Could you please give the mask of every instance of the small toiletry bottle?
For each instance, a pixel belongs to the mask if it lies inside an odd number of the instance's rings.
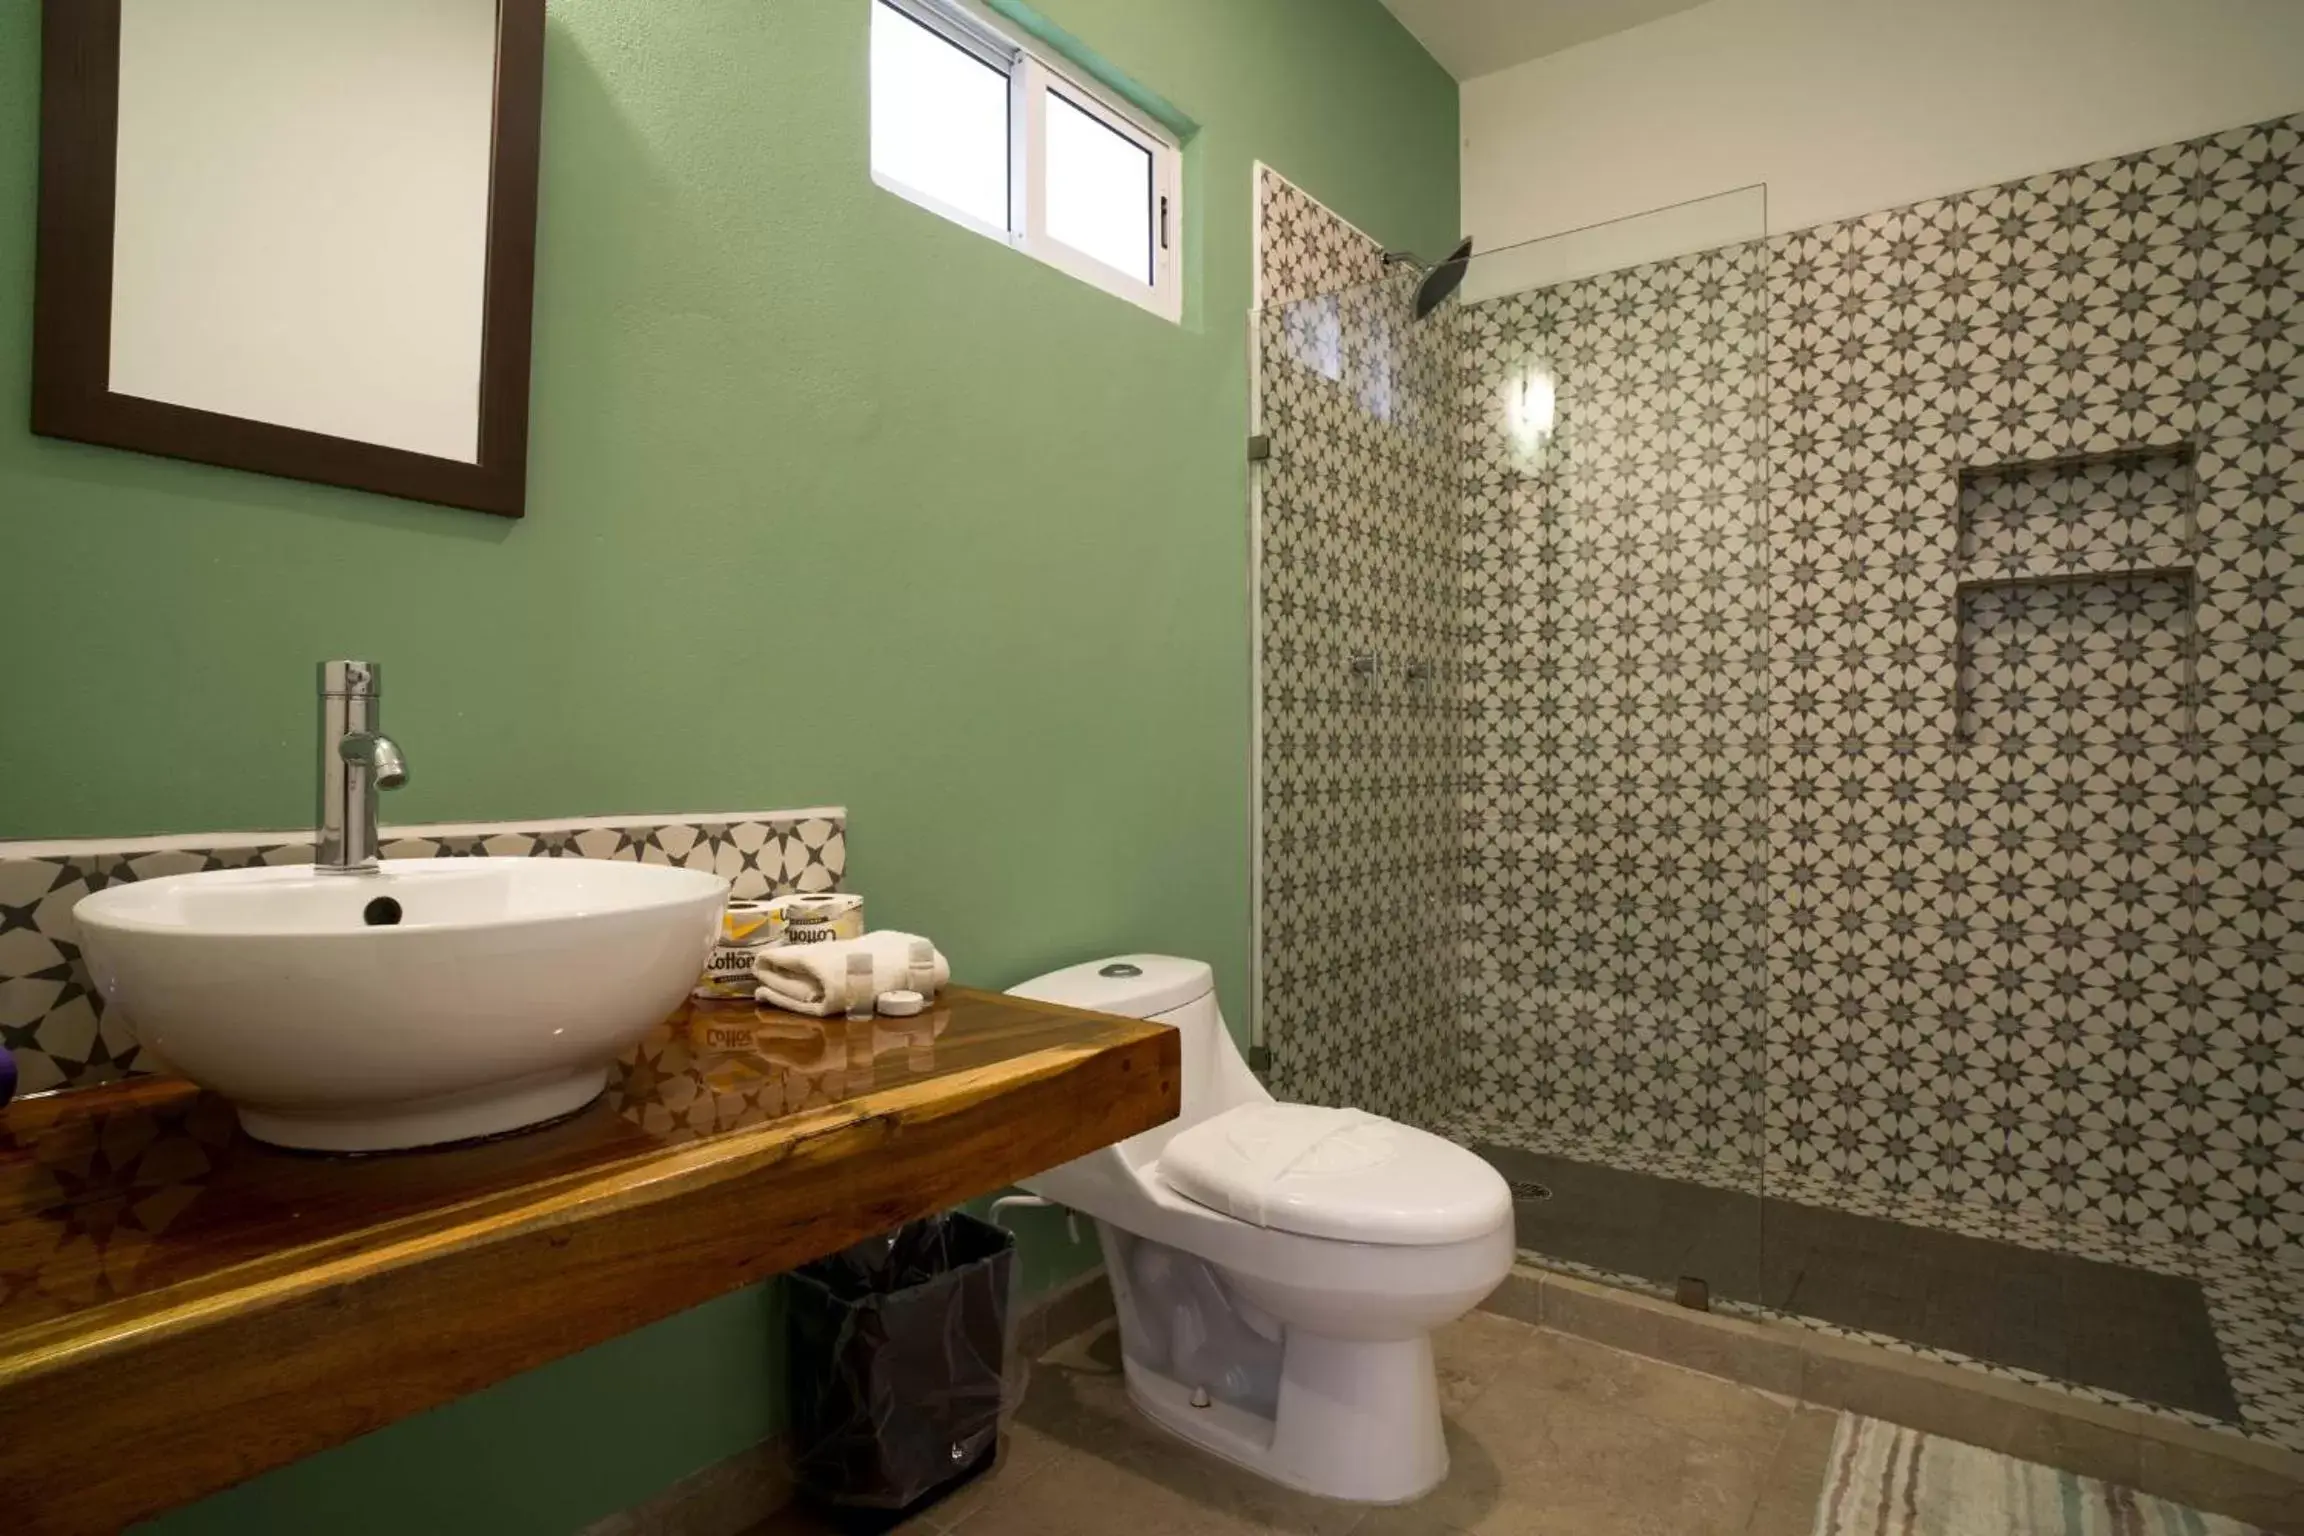
[[[875,1016],[875,983],[874,964],[871,955],[859,952],[848,955],[846,963],[848,998],[846,1017],[850,1020],[869,1020]]]
[[[908,988],[925,999],[932,999],[936,994],[934,956],[934,947],[926,938],[915,938],[910,945],[908,976]]]

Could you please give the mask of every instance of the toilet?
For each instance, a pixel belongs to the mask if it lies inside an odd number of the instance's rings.
[[[1283,1485],[1332,1498],[1371,1503],[1406,1503],[1435,1487],[1447,1473],[1431,1332],[1474,1308],[1507,1274],[1515,1253],[1510,1192],[1502,1177],[1478,1156],[1437,1136],[1357,1110],[1277,1103],[1249,1071],[1222,1019],[1206,963],[1161,955],[1124,955],[1057,970],[1012,989],[1015,996],[1166,1023],[1181,1035],[1180,1114],[1172,1121],[1022,1182],[1026,1190],[1095,1219],[1116,1306],[1127,1391],[1141,1412],[1174,1434]]]

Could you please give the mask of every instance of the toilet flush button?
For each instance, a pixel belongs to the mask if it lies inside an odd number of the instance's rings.
[[[1098,973],[1099,977],[1118,979],[1139,977],[1143,975],[1141,967],[1125,962],[1116,962],[1102,967]]]

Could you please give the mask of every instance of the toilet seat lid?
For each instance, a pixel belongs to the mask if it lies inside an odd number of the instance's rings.
[[[1432,1245],[1475,1238],[1511,1221],[1510,1191],[1500,1174],[1479,1156],[1440,1137],[1358,1110],[1266,1102],[1235,1107],[1178,1133],[1163,1150],[1157,1170],[1171,1189],[1193,1201],[1254,1225],[1308,1236],[1386,1245]]]

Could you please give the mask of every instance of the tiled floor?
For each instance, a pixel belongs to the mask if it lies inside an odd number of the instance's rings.
[[[1437,1336],[1452,1467],[1443,1487],[1411,1507],[1372,1509],[1295,1495],[1155,1431],[1127,1403],[1111,1324],[1058,1347],[1034,1367],[1001,1462],[991,1473],[899,1528],[916,1536],[957,1530],[970,1536],[1168,1536],[1172,1533],[1300,1533],[1305,1536],[1453,1536],[1463,1533],[1557,1533],[1574,1536],[1807,1536],[1836,1417],[1830,1412],[1485,1313],[1474,1313]],[[827,1528],[801,1510],[788,1510],[752,1536],[808,1536]]]
[[[2014,1365],[1994,1364],[1953,1348],[1811,1316],[1792,1307],[1765,1310],[1790,1323],[2101,1401],[2296,1450],[2304,1450],[2304,1267],[2272,1255],[2222,1252],[2203,1244],[2175,1243],[2030,1211],[1920,1198],[1915,1194],[1799,1179],[1770,1171],[1764,1188],[1770,1197],[2195,1280],[2205,1296],[2217,1348],[2239,1410],[2238,1421],[2167,1405]],[[1759,1177],[1751,1168],[1725,1166],[1719,1159],[1615,1143],[1599,1146],[1466,1116],[1436,1128],[1467,1144],[1498,1143],[1716,1187],[1749,1188]],[[1634,1273],[1548,1253],[1540,1243],[1524,1251],[1535,1262],[1606,1282],[1649,1289],[1655,1284]],[[1764,1230],[1750,1240],[1756,1250],[1764,1244]]]
[[[1745,1302],[2114,1392],[2232,1423],[2240,1418],[2202,1287],[2190,1277],[1910,1223],[1485,1143],[1475,1148],[1509,1179],[1542,1185],[1545,1197],[1516,1203],[1522,1248],[1667,1285],[1684,1276],[1702,1277],[1715,1298]]]

